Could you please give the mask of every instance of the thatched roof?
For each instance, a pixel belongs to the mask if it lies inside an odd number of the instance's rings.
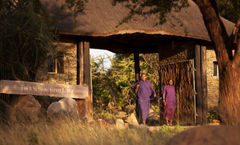
[[[130,22],[124,23],[118,27],[117,26],[122,19],[128,14],[129,10],[122,4],[118,4],[115,6],[112,5],[112,0],[88,0],[85,9],[85,14],[79,14],[76,18],[76,23],[74,23],[74,20],[70,13],[64,12],[60,9],[64,0],[42,0],[43,5],[48,9],[50,14],[57,22],[60,33],[67,34],[71,34],[83,36],[106,36],[122,34],[131,34],[135,33],[152,34],[156,34],[185,37],[198,39],[210,41],[207,30],[206,29],[200,11],[195,3],[189,0],[189,7],[183,9],[179,12],[173,12],[167,15],[167,22],[162,25],[154,26],[158,20],[157,16],[153,15],[149,17],[139,16],[134,17]],[[230,34],[234,25],[233,23],[223,18],[224,23],[228,32]],[[66,15],[71,15],[67,18]]]
[[[179,12],[175,12],[173,11],[167,15],[167,22],[161,25],[155,25],[158,21],[158,17],[155,15],[145,17],[143,16],[136,16],[128,22],[120,25],[119,24],[128,14],[129,10],[122,3],[115,6],[112,5],[112,0],[88,0],[88,1],[84,9],[84,14],[78,14],[75,19],[70,11],[64,10],[63,11],[62,6],[65,0],[41,0],[43,6],[47,9],[49,14],[57,23],[57,28],[64,40],[88,39],[90,42],[90,47],[92,48],[107,49],[116,53],[132,53],[137,50],[141,53],[148,53],[161,52],[164,56],[175,54],[180,48],[180,41],[182,44],[191,43],[191,49],[196,43],[205,44],[210,44],[211,42],[204,24],[202,16],[198,7],[192,0],[189,0],[189,7],[184,8]],[[234,24],[226,19],[222,18],[227,30],[228,34],[231,34]],[[173,41],[179,47],[172,49]]]

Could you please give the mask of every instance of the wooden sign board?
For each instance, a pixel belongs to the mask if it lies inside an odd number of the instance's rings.
[[[49,84],[32,82],[22,81],[1,80],[0,80],[0,93],[9,94],[29,95],[36,95],[43,96],[58,97],[75,98],[79,98],[83,99],[88,98],[88,86],[73,85],[55,84]]]

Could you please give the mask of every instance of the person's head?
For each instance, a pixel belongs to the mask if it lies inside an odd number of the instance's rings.
[[[141,74],[141,78],[144,82],[146,79],[146,74],[144,73]]]
[[[173,85],[173,80],[171,78],[169,81],[169,85]]]

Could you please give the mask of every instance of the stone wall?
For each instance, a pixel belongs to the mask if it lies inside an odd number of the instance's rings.
[[[217,109],[216,108],[218,104],[219,92],[219,74],[217,69],[217,75],[215,76],[213,75],[214,67],[214,62],[216,62],[216,56],[214,50],[207,50],[206,54],[207,68],[207,88],[208,104],[208,108],[209,110],[213,109]]]
[[[56,54],[58,52],[64,52],[64,73],[58,73],[48,72],[48,63],[50,63],[46,60],[43,64],[41,68],[38,72],[37,77],[37,81],[40,82],[44,83],[61,84],[76,84],[77,70],[77,63],[76,59],[77,53],[76,45],[72,43],[57,43],[56,46],[56,52],[53,52],[53,54]]]

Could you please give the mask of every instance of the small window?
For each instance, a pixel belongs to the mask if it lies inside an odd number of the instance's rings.
[[[49,62],[48,65],[48,72],[51,73],[64,73],[64,56],[63,52],[60,52],[56,55],[58,56],[49,56],[48,61]]]
[[[63,52],[59,52],[57,56],[57,73],[64,73],[64,56]]]
[[[213,76],[217,76],[218,72],[218,65],[217,61],[214,61],[213,64]]]
[[[48,72],[51,73],[57,73],[57,68],[55,67],[56,65],[56,60],[54,56],[49,56],[48,59]]]

